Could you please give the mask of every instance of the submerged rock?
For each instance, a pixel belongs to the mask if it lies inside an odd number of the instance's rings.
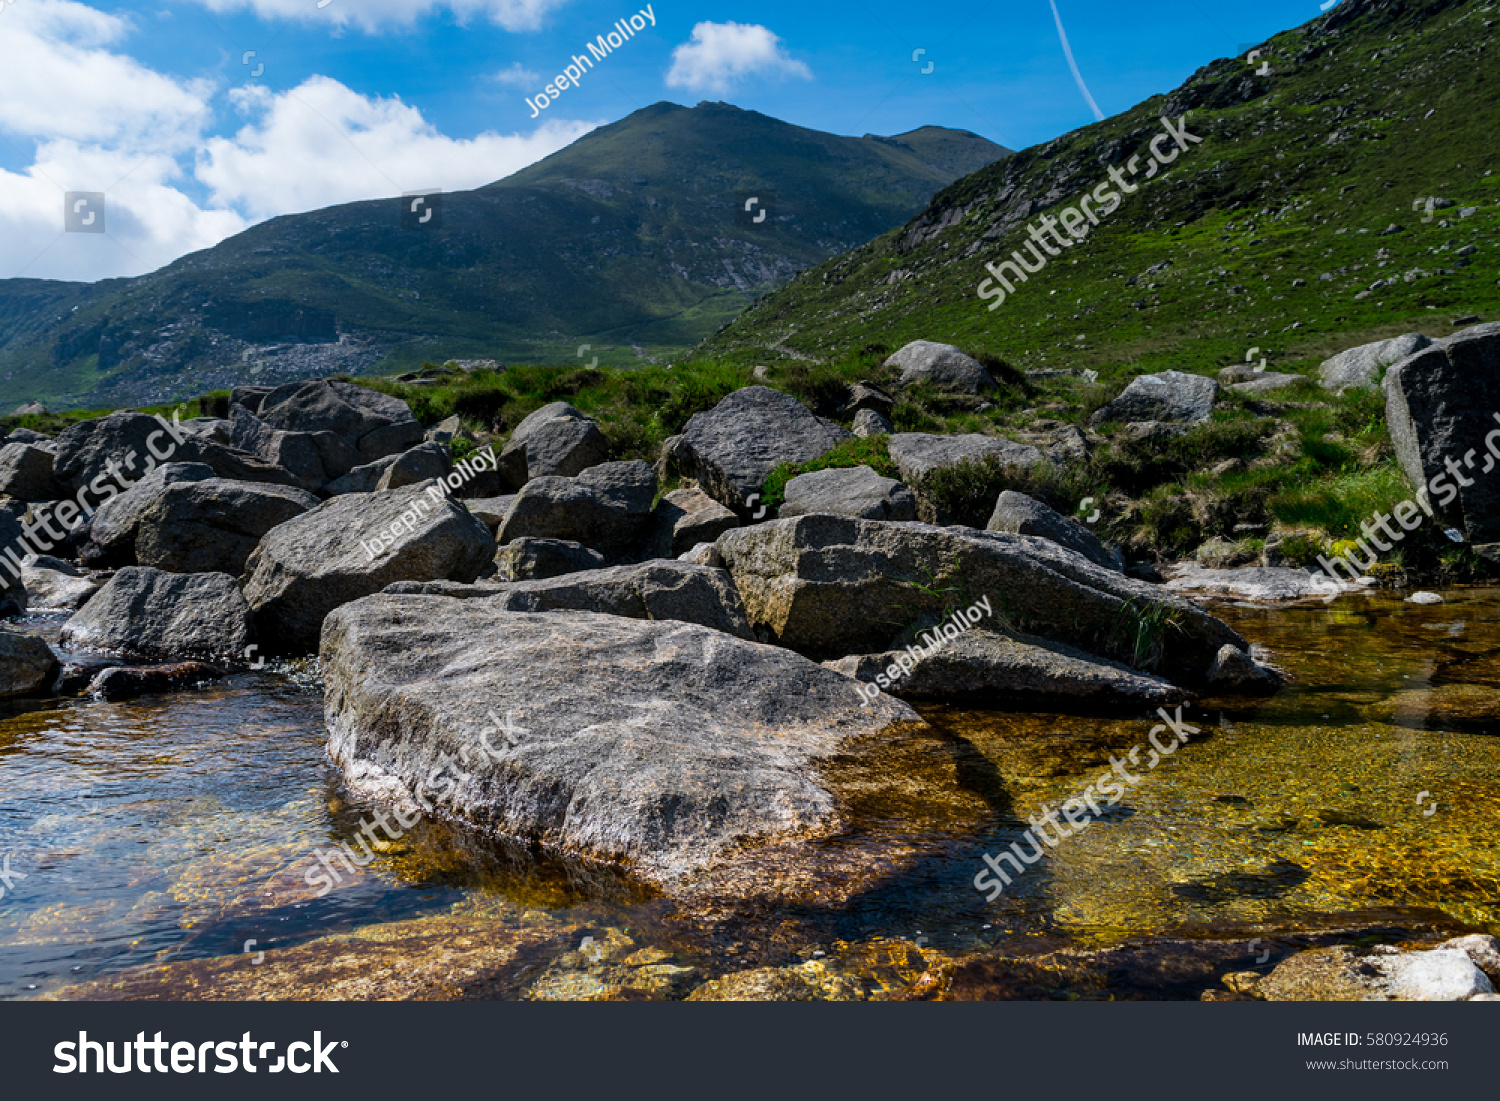
[[[830,828],[836,817],[836,799],[818,778],[819,763],[871,740],[895,738],[901,723],[921,724],[908,706],[885,698],[861,708],[846,679],[784,650],[757,645],[703,627],[575,612],[532,614],[503,611],[492,601],[380,594],[340,608],[328,617],[321,642],[331,754],[356,792],[393,801],[427,803],[483,829],[630,865],[644,878],[666,883],[719,861],[743,845]]]
[[[172,691],[222,678],[225,670],[207,663],[191,661],[165,665],[143,666],[112,666],[96,674],[85,691],[88,695],[107,700],[114,700]]]
[[[280,653],[315,650],[324,617],[337,606],[376,592],[397,581],[448,579],[467,583],[475,580],[493,558],[494,542],[487,528],[458,502],[438,492],[435,483],[366,494],[341,495],[270,530],[251,554],[245,565],[244,590],[264,645]]]
[[[1272,668],[1257,661],[1250,654],[1231,645],[1226,645],[1220,649],[1209,672],[1207,680],[1210,687],[1216,690],[1249,695],[1262,695],[1274,693],[1283,683],[1283,677]]]
[[[178,574],[145,567],[128,567],[121,570],[64,624],[60,637],[63,645],[161,658],[190,657],[241,659],[252,638],[250,609],[233,578],[223,573]]]

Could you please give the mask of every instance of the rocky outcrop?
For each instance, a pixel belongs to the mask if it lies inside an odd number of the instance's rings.
[[[162,462],[196,462],[208,465],[219,478],[294,486],[297,480],[290,472],[253,455],[183,431],[180,426],[163,419],[133,412],[121,412],[72,425],[57,437],[54,464],[55,476],[74,491],[87,490],[86,504],[92,508],[105,498],[104,485],[127,487],[150,473]]]
[[[1314,597],[1323,598],[1332,593],[1356,591],[1359,587],[1341,579],[1326,580],[1321,577],[1316,578],[1306,570],[1290,567],[1246,567],[1227,569],[1208,569],[1193,563],[1184,563],[1170,568],[1167,588],[1177,593],[1228,598],[1259,603],[1272,603],[1305,599]]]
[[[655,473],[644,463],[638,460],[629,462],[612,462],[593,466],[575,478],[553,477],[534,478],[522,488],[496,532],[496,540],[503,545],[522,537],[554,539],[578,542],[599,552],[612,562],[638,557],[647,537],[656,485]]]
[[[233,577],[222,573],[175,574],[144,567],[128,567],[121,570],[62,627],[61,638],[63,645],[157,658],[199,658],[240,660],[252,639],[251,612]]]
[[[339,496],[270,530],[246,561],[244,591],[265,647],[278,652],[306,652],[315,648],[324,617],[335,608],[398,581],[448,579],[472,583],[490,563],[495,545],[487,528],[456,501],[444,496],[434,483],[387,491]]]
[[[702,542],[712,543],[722,533],[740,525],[737,515],[697,488],[683,488],[668,493],[656,505],[653,516],[654,536],[652,541],[653,557],[676,557]]]
[[[498,466],[503,486],[517,491],[536,477],[573,477],[609,459],[609,443],[593,420],[566,402],[553,402],[531,413],[518,425],[500,456]]]
[[[1036,635],[1128,664],[1137,670],[1160,671],[1187,686],[1202,683],[1223,644],[1246,650],[1249,645],[1226,625],[1177,595],[1097,566],[1084,557],[1041,538],[913,523],[895,524],[817,515],[786,519],[726,533],[715,546],[734,579],[757,636],[823,659],[886,651],[899,632],[923,616],[992,600],[994,627]]]
[[[330,754],[360,797],[431,806],[482,829],[560,850],[623,863],[643,877],[666,885],[749,844],[825,830],[837,819],[838,802],[817,774],[821,761],[905,734],[901,724],[921,723],[907,705],[884,698],[862,708],[847,679],[790,653],[679,622],[649,622],[580,612],[532,614],[503,611],[493,600],[453,600],[433,596],[381,595],[341,607],[326,620],[321,649]]]
[[[345,439],[367,462],[404,451],[423,442],[424,431],[405,402],[369,389],[337,381],[311,380],[280,386],[261,398],[258,409],[252,410],[269,429],[303,433],[331,432]]]
[[[0,698],[7,698],[47,694],[58,669],[57,658],[45,641],[35,636],[0,627]]]
[[[1339,391],[1351,388],[1374,389],[1380,382],[1380,371],[1430,346],[1433,342],[1422,334],[1410,333],[1386,340],[1370,343],[1345,350],[1323,362],[1318,371],[1319,382],[1326,390]]]
[[[782,517],[819,513],[849,516],[868,520],[906,521],[918,519],[916,498],[908,488],[899,481],[881,476],[869,466],[830,469],[798,475],[786,483],[785,500],[777,513]]]
[[[450,596],[467,599],[484,598],[511,612],[578,611],[649,620],[675,620],[707,627],[747,640],[754,640],[740,597],[725,570],[670,560],[657,560],[510,584],[486,582],[466,587],[452,582],[398,583],[385,590],[393,594]]]
[[[69,495],[54,477],[54,456],[52,452],[41,447],[22,442],[7,442],[0,450],[0,494],[28,502],[54,501]]]
[[[1168,705],[1186,701],[1192,695],[1160,677],[1134,671],[1121,663],[1100,659],[1070,646],[1040,638],[972,629],[945,641],[920,633],[910,648],[844,658],[824,664],[865,684],[901,698],[920,699],[969,700],[986,707],[1007,709],[1043,703],[1052,706],[1091,706],[1118,704]]]
[[[1197,423],[1208,419],[1219,393],[1219,385],[1214,379],[1175,371],[1165,371],[1160,373],[1139,376],[1132,380],[1122,393],[1095,413],[1090,423],[1131,422]]]
[[[1441,516],[1464,531],[1477,551],[1489,557],[1500,555],[1500,480],[1492,472],[1500,452],[1500,322],[1472,327],[1432,344],[1388,369],[1383,383],[1387,423],[1397,459],[1414,487],[1431,487],[1427,497]]]
[[[157,467],[123,493],[108,500],[99,506],[89,526],[87,540],[80,550],[80,560],[91,566],[117,566],[137,564],[135,545],[140,521],[167,486],[184,482],[200,482],[215,476],[211,467],[198,463],[166,463]]]
[[[604,556],[580,543],[563,540],[523,537],[501,546],[496,554],[495,561],[498,568],[496,579],[505,582],[554,577],[586,570],[602,569],[607,564]]]
[[[922,382],[972,394],[996,388],[995,380],[978,361],[952,345],[916,339],[906,345],[885,360],[885,366],[901,369],[899,382],[903,387]]]
[[[248,557],[266,533],[281,524],[320,505],[319,499],[308,491],[287,486],[260,485],[214,478],[203,480],[190,480],[164,485],[140,517],[135,542],[135,558],[140,565],[177,573],[241,573]]]
[[[852,435],[846,430],[813,414],[791,395],[759,385],[734,391],[710,411],[697,413],[689,420],[674,456],[677,466],[696,479],[704,491],[748,522],[760,508],[748,502],[751,496],[759,494],[768,475],[780,464],[806,463],[818,458]]]
[[[1057,512],[1045,504],[1019,492],[1007,490],[999,495],[986,530],[1034,536],[1046,539],[1081,554],[1099,566],[1116,571],[1123,570],[1123,560],[1119,552],[1107,547],[1083,526]]]

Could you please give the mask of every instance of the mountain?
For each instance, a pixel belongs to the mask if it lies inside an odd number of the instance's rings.
[[[1444,0],[1345,0],[1331,11],[1262,45],[1255,59],[1220,59],[1200,69],[1180,87],[1106,120],[987,166],[940,191],[918,216],[847,254],[810,269],[752,307],[696,350],[695,356],[737,364],[792,358],[834,361],[871,345],[896,347],[917,338],[957,343],[1025,368],[1095,368],[1108,379],[1163,368],[1198,370],[1244,361],[1251,348],[1279,367],[1307,366],[1350,344],[1415,329],[1442,333],[1461,315],[1497,316],[1500,230],[1500,63],[1494,3]],[[1002,300],[988,269],[1018,251],[1032,267],[1029,229],[1124,175],[1134,156],[1139,175],[1111,214],[1090,203],[1099,221],[1073,246],[1052,242],[1045,266],[1021,282],[1005,267],[1013,291]],[[1173,162],[1143,178],[1165,117],[1203,141],[1160,139]]]
[[[394,197],[272,219],[149,275],[84,284],[36,280],[0,280],[0,403],[37,398],[59,407],[155,403],[248,381],[278,381],[318,374],[399,369],[431,357],[480,356],[515,362],[572,362],[581,343],[605,363],[635,363],[684,351],[795,272],[854,247],[915,214],[937,190],[1009,151],[972,133],[929,126],[893,137],[852,138],[809,130],[719,102],[686,107],[661,102],[588,134],[557,153],[497,183],[416,204]]]

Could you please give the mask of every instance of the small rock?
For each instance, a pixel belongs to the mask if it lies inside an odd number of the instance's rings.
[[[1438,594],[1425,591],[1419,591],[1406,598],[1406,602],[1425,605],[1443,603],[1443,598]]]
[[[87,694],[106,700],[113,700],[171,691],[222,678],[225,672],[219,667],[202,662],[192,661],[165,665],[145,666],[115,666],[107,668],[97,674],[88,686]]]
[[[854,435],[863,438],[881,435],[891,435],[894,431],[894,425],[887,417],[872,409],[864,408],[856,412],[853,420],[852,429]]]

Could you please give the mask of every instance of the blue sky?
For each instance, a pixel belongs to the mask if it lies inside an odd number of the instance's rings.
[[[0,211],[0,275],[82,279],[141,273],[273,215],[424,188],[460,189],[503,177],[603,124],[661,99],[687,104],[718,98],[804,126],[846,134],[893,134],[929,123],[967,129],[1016,149],[1092,122],[1093,113],[1068,67],[1049,0],[943,0],[929,4],[876,0],[651,3],[654,20],[534,117],[528,102],[592,39],[645,7],[612,0],[323,0],[172,0],[171,4],[11,0],[0,14]],[[1175,86],[1198,66],[1321,14],[1315,0],[1266,0],[1254,5],[1208,0],[1154,0],[1130,5],[1094,0],[1055,0],[1080,74],[1106,116]],[[61,234],[62,195],[66,190],[106,194],[107,234]]]

